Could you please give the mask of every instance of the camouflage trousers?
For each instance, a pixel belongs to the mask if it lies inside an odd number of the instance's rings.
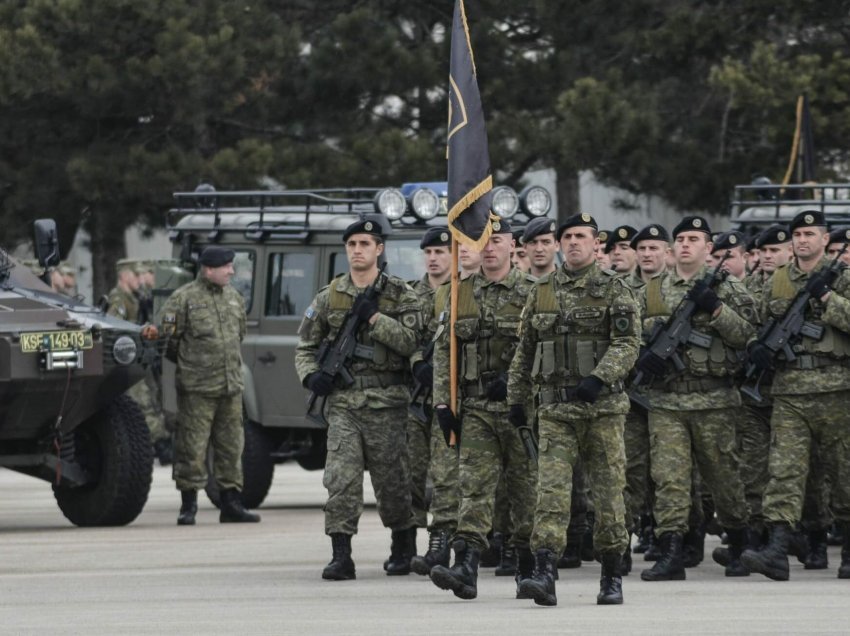
[[[738,470],[738,459],[736,450],[735,423],[740,414],[740,408],[729,407],[716,409],[683,411],[660,408],[652,408],[649,413],[651,476],[656,488],[654,511],[657,523],[656,532],[657,537],[666,532],[686,533],[692,508],[693,470],[695,461],[704,488],[712,495],[720,523],[724,528],[737,529],[747,526],[747,512],[743,489]]]
[[[769,461],[769,480],[765,491],[763,507],[766,520],[770,522],[784,522],[795,524],[801,519],[807,480],[809,474],[812,442],[817,443],[821,463],[830,487],[832,511],[838,522],[850,522],[850,413],[845,392],[830,392],[807,395],[786,395],[774,396],[774,408],[771,420],[771,441]],[[816,498],[816,487],[812,495]]]
[[[812,439],[809,463],[809,472],[807,478],[801,520],[801,525],[804,530],[809,531],[826,530],[832,523],[832,516],[830,508],[830,495],[831,489],[825,465],[821,458],[821,453],[817,439]]]
[[[143,381],[137,383],[127,391],[127,395],[133,399],[140,407],[149,430],[152,443],[164,439],[168,439],[171,435],[166,426],[161,404],[159,386],[149,369]]]
[[[432,419],[431,446],[429,470],[432,482],[432,495],[430,507],[431,519],[429,530],[447,530],[453,534],[456,529],[459,503],[459,458],[457,450],[446,445],[442,432],[434,417]]]
[[[408,413],[407,422],[407,451],[411,490],[411,504],[415,526],[423,528],[427,526],[427,517],[428,507],[426,494],[427,482],[431,453],[431,437],[432,421],[424,423]]]
[[[590,528],[590,521],[593,515],[589,486],[582,463],[580,459],[572,466],[572,477],[569,521],[567,527],[567,543],[571,544],[580,541]]]
[[[538,409],[539,435],[539,469],[537,495],[531,544],[533,550],[547,548],[558,554],[562,553],[566,544],[566,529],[570,522],[573,475],[574,466],[580,461],[591,489],[591,498],[594,504],[595,521],[593,529],[594,548],[601,553],[615,552],[622,553],[628,545],[623,494],[625,486],[625,454],[623,438],[624,414],[605,414],[582,420],[568,420],[560,418],[557,411],[559,404]]]
[[[626,486],[624,492],[624,496],[627,518],[627,525],[632,532],[640,531],[640,528],[633,528],[634,520],[651,510],[651,494],[653,490],[650,475],[650,440],[647,415],[642,412],[638,412],[633,409],[626,416],[624,431],[624,439],[626,459]]]
[[[507,480],[504,470],[500,476],[497,487],[494,503],[493,522],[492,531],[510,537],[513,533],[513,528],[511,520],[511,514],[510,499],[508,495]]]
[[[243,480],[241,458],[244,446],[242,393],[225,396],[210,395],[195,393],[177,393],[178,412],[174,443],[173,477],[179,490],[201,490],[207,485],[208,476],[206,460],[208,447],[213,447],[213,477],[220,488],[234,488],[241,491]]]
[[[339,533],[352,535],[357,533],[359,519],[363,510],[363,485],[364,471],[368,468],[377,503],[377,511],[384,526],[394,530],[402,530],[413,526],[411,507],[411,494],[406,441],[407,408],[401,407],[351,409],[331,404],[328,413],[327,458],[322,482],[329,495],[324,508],[326,534]]]
[[[764,526],[762,503],[765,489],[768,479],[768,462],[770,443],[770,421],[772,406],[761,406],[745,401],[737,419],[736,433],[740,461],[739,470],[747,505],[749,527],[760,531]]]
[[[532,527],[534,497],[537,475],[537,466],[526,455],[518,433],[508,421],[506,412],[498,412],[475,407],[476,400],[464,400],[460,456],[459,481],[460,498],[456,537],[464,539],[476,549],[481,550],[488,548],[487,534],[493,527],[495,497],[500,476],[504,472],[512,531],[511,544],[517,547],[527,547]]]

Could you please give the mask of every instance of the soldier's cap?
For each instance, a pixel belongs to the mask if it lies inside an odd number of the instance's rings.
[[[494,234],[511,234],[513,239],[513,229],[508,219],[500,218],[497,220],[491,220],[492,232]]]
[[[712,254],[721,250],[728,250],[737,247],[741,247],[746,248],[746,246],[743,233],[739,231],[728,231],[717,234],[713,241]]]
[[[792,234],[795,229],[803,227],[826,227],[827,225],[823,212],[815,209],[805,210],[799,213],[794,217],[789,225],[789,230]]]
[[[775,224],[770,226],[757,235],[756,242],[756,247],[761,248],[768,245],[776,245],[785,243],[791,240],[791,235],[787,227],[779,224]]]
[[[539,217],[530,221],[526,226],[522,236],[522,240],[523,244],[544,234],[553,234],[553,239],[557,227],[555,221],[546,217]]]
[[[426,231],[421,240],[419,247],[423,250],[428,247],[443,247],[451,245],[451,237],[448,228],[444,227],[431,227]]]
[[[612,251],[615,245],[620,242],[628,241],[631,248],[631,240],[637,235],[638,231],[636,228],[628,225],[623,225],[616,228],[609,234],[605,243],[604,251],[606,254]]]
[[[706,233],[710,239],[711,233],[710,228],[707,222],[703,217],[694,215],[684,217],[674,228],[672,232],[673,239],[675,239],[680,233],[688,231],[698,231]]]
[[[650,224],[641,229],[631,240],[630,245],[635,250],[641,241],[650,240],[657,240],[664,241],[669,243],[670,239],[668,231],[661,224]]]
[[[840,227],[832,230],[829,234],[829,243],[833,244],[837,243],[838,244],[850,243],[850,228],[846,227]]]
[[[598,225],[595,219],[588,213],[578,213],[568,218],[558,229],[556,238],[560,241],[561,237],[566,230],[575,227],[588,227],[593,228],[594,232],[598,232]]]
[[[523,237],[524,229],[517,229],[512,232],[513,237],[516,243],[516,247],[523,247]]]
[[[756,232],[758,233],[751,234],[746,236],[746,251],[751,251],[758,247],[758,241],[760,236],[762,232]]]
[[[348,226],[343,233],[342,240],[344,244],[352,235],[364,233],[372,235],[382,242],[386,236],[386,230],[383,222],[379,215],[367,215],[362,219],[356,221]]]
[[[235,253],[233,250],[213,245],[205,248],[200,255],[199,262],[202,266],[213,267],[221,267],[233,261],[235,257]]]
[[[148,273],[153,273],[155,270],[153,263],[151,261],[143,260],[139,260],[135,262],[135,270],[137,274]]]
[[[116,264],[116,271],[119,273],[123,271],[130,271],[135,273],[135,259],[124,258],[117,261]]]
[[[610,232],[607,230],[599,230],[597,233],[597,237],[599,241],[601,244],[605,244],[607,242]]]

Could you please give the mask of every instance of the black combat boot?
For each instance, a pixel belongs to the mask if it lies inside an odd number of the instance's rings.
[[[411,570],[416,573],[423,576],[429,575],[432,568],[437,565],[448,567],[450,559],[449,537],[447,530],[431,530],[429,537],[429,546],[428,550],[424,556],[414,555],[411,559]]]
[[[582,563],[581,552],[583,535],[568,535],[567,539],[567,543],[563,552],[557,563],[558,568],[572,569],[581,567]]]
[[[651,569],[643,570],[641,574],[641,580],[648,581],[686,580],[686,573],[683,562],[683,535],[678,533],[666,532],[660,536],[660,556]]]
[[[838,571],[838,579],[850,579],[850,524],[843,524],[841,527],[841,531],[843,539],[843,544],[841,554],[841,564]]]
[[[411,570],[411,559],[416,551],[415,543],[416,539],[416,527],[402,530],[393,530],[391,534],[391,552],[389,557],[385,564],[384,568],[388,576],[403,575],[408,575]]]
[[[739,541],[737,535],[733,538],[732,534],[737,530],[727,530],[723,532],[727,537],[727,543],[728,547],[723,546],[719,546],[714,549],[712,553],[712,559],[718,564],[724,567],[730,566],[730,549],[735,541]],[[752,532],[746,529],[741,530],[744,535],[745,541],[744,545],[741,549],[741,553],[744,548],[752,548],[757,550],[760,547],[757,542],[753,548],[752,543]],[[727,574],[727,576],[744,576],[750,574],[747,570],[745,574]],[[740,553],[738,553],[738,559],[740,559]]]
[[[739,528],[737,529],[726,529],[728,540],[727,554],[728,558],[728,562],[725,567],[725,576],[730,577],[738,577],[749,576],[750,572],[747,568],[741,561],[741,556],[745,547],[747,536],[747,528]]]
[[[650,534],[648,544],[643,557],[644,561],[651,562],[657,561],[660,557],[662,552],[659,538],[654,535],[654,530],[650,530]]]
[[[456,597],[467,600],[475,599],[477,595],[477,577],[480,554],[478,550],[468,546],[465,540],[460,539],[455,541],[452,547],[455,553],[455,561],[451,568],[440,565],[434,566],[431,570],[430,576],[435,585],[439,588],[452,591]]]
[[[534,566],[534,557],[529,547],[521,547],[517,549],[517,571],[515,576],[515,580],[517,585],[516,599],[526,599],[530,598],[521,591],[521,585],[522,581],[533,576]]]
[[[654,542],[653,519],[652,515],[648,514],[645,514],[640,516],[638,523],[636,527],[639,528],[638,541],[633,550],[634,553],[643,554],[649,549],[650,545]]]
[[[173,464],[173,447],[171,438],[169,436],[168,438],[160,439],[153,443],[154,453],[155,456],[158,460],[161,466],[167,466]]]
[[[770,527],[768,544],[761,551],[745,550],[741,558],[742,564],[752,572],[756,572],[778,581],[784,581],[789,579],[788,547],[792,532],[790,526],[785,523],[778,523]]]
[[[844,533],[841,523],[835,522],[829,527],[828,538],[828,545],[833,546],[842,546],[844,539]]]
[[[517,553],[514,546],[503,543],[501,550],[500,561],[494,572],[495,576],[513,576],[516,574],[517,566]]]
[[[805,564],[808,558],[809,548],[809,542],[807,534],[798,529],[793,529],[790,534],[787,553],[788,555],[796,557],[800,564]]]
[[[685,568],[697,567],[704,559],[704,550],[705,530],[701,527],[691,529],[683,536],[683,564]]]
[[[805,563],[804,568],[808,570],[819,570],[828,568],[827,541],[827,529],[815,530],[808,533],[809,551]]]
[[[597,605],[618,605],[623,603],[622,586],[622,579],[620,573],[622,570],[622,558],[620,554],[605,552],[600,555],[602,566],[600,584],[600,591],[597,597]]]
[[[480,553],[480,567],[485,568],[497,567],[500,563],[502,547],[505,542],[505,538],[503,534],[499,532],[488,533],[488,547]]]
[[[351,535],[340,533],[332,533],[330,536],[332,543],[332,559],[322,572],[322,578],[326,580],[351,580],[356,579],[355,565],[351,557]]]
[[[535,554],[535,565],[532,577],[522,580],[519,587],[519,591],[524,597],[533,599],[536,604],[546,606],[553,606],[557,605],[554,574],[557,570],[555,554],[550,550],[543,548],[537,550]]]
[[[197,491],[193,490],[183,490],[181,493],[182,503],[177,520],[177,525],[195,525],[195,519],[197,511]]]
[[[221,489],[220,494],[220,523],[255,523],[260,521],[260,517],[258,514],[249,512],[244,508],[239,491],[233,488]]]

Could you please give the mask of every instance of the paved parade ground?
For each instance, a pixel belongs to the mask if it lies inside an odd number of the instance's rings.
[[[330,555],[329,540],[323,535],[321,474],[288,464],[279,467],[259,525],[219,525],[216,509],[202,496],[197,527],[175,526],[179,499],[167,468],[156,467],[150,499],[142,515],[128,528],[82,529],[71,526],[59,512],[47,483],[0,469],[0,632],[6,634],[364,634],[384,636],[395,634],[746,634],[849,633],[850,582],[835,579],[840,549],[829,548],[830,570],[807,572],[794,560],[789,583],[776,583],[759,576],[727,580],[709,558],[717,538],[709,537],[704,565],[689,571],[687,582],[643,583],[636,572],[624,579],[625,606],[596,607],[599,571],[596,563],[562,573],[557,589],[559,605],[549,609],[513,599],[515,588],[512,580],[494,577],[492,568],[481,570],[478,600],[462,602],[418,575],[388,578],[380,568],[389,548],[389,532],[381,528],[374,507],[367,508],[353,544],[358,580],[351,582],[324,582],[319,576]],[[421,550],[428,541],[421,530],[418,541]]]

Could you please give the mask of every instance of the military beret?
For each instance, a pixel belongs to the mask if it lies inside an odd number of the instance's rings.
[[[789,226],[789,229],[792,234],[795,229],[803,227],[826,227],[827,224],[824,215],[821,211],[812,209],[813,210],[805,210],[797,214],[792,220]]]
[[[523,237],[524,229],[517,229],[512,232],[512,234],[517,246],[523,246]]]
[[[830,231],[829,236],[829,244],[837,243],[841,244],[846,243],[850,243],[850,228],[846,227],[841,227]]]
[[[501,218],[498,220],[494,220],[491,222],[493,234],[514,234],[509,220],[507,219]]]
[[[558,228],[557,235],[558,241],[566,230],[575,227],[591,227],[594,231],[598,231],[598,225],[595,219],[588,213],[579,213],[570,217]]]
[[[770,226],[764,230],[757,236],[756,243],[756,247],[761,248],[768,245],[775,245],[785,243],[791,240],[791,236],[786,226],[776,224]]]
[[[699,231],[711,235],[710,227],[705,219],[699,216],[686,216],[674,228],[672,232],[672,237],[675,239],[680,233],[688,231]]]
[[[670,238],[669,234],[663,226],[659,224],[651,224],[641,229],[631,240],[630,245],[634,250],[640,242],[646,240],[659,240],[669,242]]]
[[[451,237],[448,228],[444,227],[431,227],[426,232],[421,239],[419,247],[423,250],[428,247],[443,247],[451,245]]]
[[[554,220],[546,217],[538,217],[529,222],[524,231],[522,238],[523,244],[543,234],[554,234],[557,226]]]
[[[202,252],[200,256],[199,262],[202,266],[213,267],[221,267],[233,261],[235,257],[235,252],[229,249],[217,246],[207,246]]]
[[[634,227],[627,225],[622,225],[615,229],[609,234],[605,243],[605,253],[609,253],[614,247],[617,242],[628,241],[631,247],[631,241],[638,232]]]
[[[372,235],[382,240],[385,238],[386,234],[384,226],[380,219],[373,218],[374,215],[367,215],[366,217],[351,224],[345,229],[342,239],[344,244],[352,235],[364,233]]]
[[[726,250],[738,247],[746,248],[744,237],[742,232],[738,231],[727,231],[715,235],[713,242],[712,253],[722,250]]]
[[[607,242],[610,232],[606,230],[598,230],[597,233],[597,237],[600,243],[604,244]]]

